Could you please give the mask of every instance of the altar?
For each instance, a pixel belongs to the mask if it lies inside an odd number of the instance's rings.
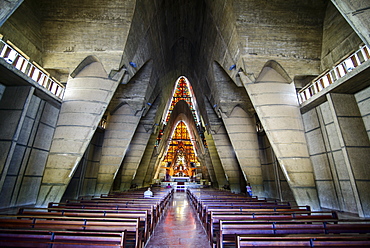
[[[190,181],[190,177],[173,177],[171,178],[173,182],[189,182]]]

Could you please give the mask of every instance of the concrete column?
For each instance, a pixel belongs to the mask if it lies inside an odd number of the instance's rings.
[[[201,167],[205,167],[205,170],[207,170],[208,176],[209,177],[208,180],[213,183],[212,184],[213,187],[217,188],[219,187],[217,178],[215,172],[213,164],[208,149],[208,152],[207,150],[204,157],[204,161],[205,165]],[[224,176],[224,173],[223,174]]]
[[[130,144],[130,148],[127,152],[122,164],[123,168],[122,169],[121,184],[120,189],[121,191],[129,189],[136,174],[141,160],[146,148],[149,139],[151,134],[152,129],[147,130],[143,124],[139,124],[134,135],[132,140]]]
[[[258,115],[277,158],[296,200],[298,205],[310,205],[313,210],[319,210],[320,208],[314,177],[313,169],[309,155],[302,120],[294,86],[289,77],[280,65],[274,61],[269,61],[265,65],[255,82],[248,82],[242,78],[246,89]]]
[[[344,162],[348,171],[350,182],[354,196],[356,206],[357,206],[359,217],[370,217],[370,199],[369,195],[370,181],[370,171],[368,167],[370,159],[370,144],[362,118],[355,98],[353,95],[341,94],[329,94],[327,97],[333,116],[335,125],[344,159]]]
[[[0,102],[0,152],[1,150],[0,157],[0,192],[3,191],[4,184],[16,147],[18,140],[27,112],[29,106],[31,101],[32,96],[34,92],[34,88],[30,87],[7,87],[4,92],[3,96]]]
[[[214,175],[217,182],[217,184],[212,186],[222,188],[223,186],[228,184],[227,178],[226,178],[224,169],[223,169],[214,141],[212,135],[205,132],[205,136],[206,140],[207,140],[209,153],[210,161],[212,164],[214,171]]]
[[[154,145],[152,146],[147,147],[142,157],[138,168],[134,179],[131,183],[138,185],[138,187],[148,186],[151,182],[152,177],[151,179],[152,174],[150,173],[149,172],[149,166],[152,156],[154,148]],[[150,137],[148,144],[155,144],[155,140],[157,139],[158,135],[158,133],[152,133]],[[144,179],[148,176],[148,180]],[[150,176],[147,175],[151,174],[150,175]]]
[[[231,113],[228,118],[224,113],[222,116],[223,120],[236,155],[238,161],[246,179],[248,183],[250,183],[253,189],[253,194],[261,197],[265,197],[263,186],[263,181],[261,164],[259,154],[259,149],[257,137],[256,126],[254,119],[249,116],[243,109],[237,106]]]
[[[229,139],[227,131],[222,124],[217,131],[212,134],[213,139],[216,147],[217,152],[219,156],[221,163],[230,186],[231,191],[235,193],[241,193],[241,177],[240,173],[242,173],[234,152],[232,145]]]
[[[36,206],[45,206],[50,202],[59,202],[81,159],[90,142],[95,131],[118,85],[117,81],[110,80],[101,63],[94,56],[89,56],[78,66],[76,70],[72,73],[73,77],[68,80],[66,89],[59,116],[50,151],[45,169],[41,186]]]
[[[4,24],[6,20],[10,17],[17,8],[22,4],[23,0],[3,0],[5,1],[0,1],[0,27]]]
[[[135,115],[135,113],[128,104],[125,104],[111,114],[108,119],[102,150],[102,154],[100,162],[99,172],[96,186],[95,195],[105,194],[109,193],[110,190],[117,173],[121,165],[139,122],[141,115],[141,111]],[[131,170],[131,177],[129,181],[131,182],[134,172]]]
[[[141,155],[137,170],[134,179],[132,180],[132,184],[136,184],[138,187],[147,186],[152,182],[150,177],[148,184],[144,182],[148,172],[148,169],[153,152],[155,143],[158,136],[159,126],[155,121],[159,103],[159,98],[157,98],[150,107],[145,115],[141,118],[140,122],[140,126],[141,126],[145,129],[146,135],[148,135],[147,139],[144,143],[145,145],[143,153]]]
[[[369,19],[370,13],[370,5],[368,0],[331,0],[332,2],[347,21],[366,45],[370,47],[370,17]]]
[[[153,147],[153,153],[151,155],[153,154],[154,155],[150,157],[149,163],[146,174],[143,185],[146,186],[150,185],[152,182],[154,178],[156,171],[156,159],[158,154],[156,152]],[[148,154],[149,156],[149,151]]]

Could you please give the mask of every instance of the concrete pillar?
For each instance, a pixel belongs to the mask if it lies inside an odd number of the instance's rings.
[[[331,0],[332,2],[347,21],[366,45],[370,47],[370,20],[369,16],[370,6],[368,0]]]
[[[147,130],[143,124],[139,124],[134,135],[132,140],[130,144],[130,148],[127,152],[122,164],[123,168],[122,167],[121,182],[120,191],[129,189],[135,176],[138,171],[139,164],[145,151],[147,144],[151,134],[152,129],[151,128]]]
[[[44,174],[36,206],[45,206],[50,202],[59,202],[81,159],[90,142],[93,135],[118,85],[117,81],[110,80],[101,63],[94,56],[89,56],[83,61],[72,74],[73,77],[68,80],[66,89],[53,139]]]
[[[146,113],[141,119],[139,125],[145,129],[146,135],[148,135],[147,140],[143,143],[145,146],[142,154],[141,155],[137,170],[134,179],[132,180],[132,184],[136,184],[138,187],[147,186],[151,183],[151,177],[149,183],[145,185],[145,178],[147,175],[149,165],[153,152],[155,143],[158,136],[159,126],[155,121],[159,103],[159,98],[157,98],[150,107]]]
[[[236,106],[228,117],[224,114],[221,115],[223,120],[236,155],[238,161],[246,179],[248,183],[250,183],[253,189],[253,194],[261,197],[265,197],[263,186],[263,181],[261,164],[259,154],[259,148],[258,144],[256,128],[256,124],[253,118],[241,108]]]
[[[132,183],[137,185],[139,187],[148,186],[151,182],[152,177],[151,179],[152,174],[148,172],[153,170],[149,170],[149,166],[152,156],[154,148],[154,145],[152,146],[147,147],[142,157],[138,168],[134,179]],[[148,144],[155,144],[155,142],[158,136],[158,133],[152,133],[150,137]],[[145,180],[147,176],[148,176],[148,180]]]
[[[138,161],[131,163],[127,166],[122,163],[124,158],[131,143],[140,121],[146,110],[148,103],[147,97],[152,90],[150,83],[153,62],[149,61],[143,66],[127,84],[121,84],[118,88],[108,108],[109,114],[103,144],[99,170],[95,192],[95,195],[105,194],[109,193],[120,167],[123,166],[123,170],[122,174],[124,177],[124,184],[130,186],[132,180],[135,175],[138,164]],[[135,155],[137,161],[142,155],[145,146],[140,149],[140,155]],[[139,142],[147,142],[149,135]],[[139,131],[143,133],[147,131]],[[127,178],[125,175],[127,172]]]
[[[0,191],[3,198],[4,196],[4,185],[10,165],[12,160],[14,155],[20,134],[31,100],[34,91],[34,87],[7,87],[4,92],[3,96],[0,102],[0,152]],[[11,193],[13,190],[11,188]]]
[[[0,27],[4,24],[6,20],[10,17],[17,8],[22,4],[23,0],[3,0],[5,1],[0,1]]]
[[[313,169],[309,155],[299,105],[297,100],[295,88],[289,77],[280,65],[274,61],[270,61],[266,63],[255,82],[248,82],[242,77],[246,89],[263,126],[281,167],[292,191],[298,205],[310,205],[313,210],[319,210],[320,208],[314,177]]]
[[[210,150],[207,150],[204,157],[204,161],[205,165],[201,167],[205,167],[205,170],[207,170],[208,178],[209,176],[208,180],[211,182],[213,187],[218,188],[219,186],[217,178],[215,173],[214,166],[212,162],[211,157],[209,151]],[[225,174],[223,173],[222,173],[223,175]]]
[[[235,193],[241,193],[241,172],[239,164],[237,160],[231,143],[229,139],[227,131],[223,125],[220,125],[217,131],[213,132],[212,136],[216,147],[217,152],[226,176],[230,186],[231,191]]]
[[[205,132],[205,137],[207,141],[208,145],[209,155],[214,171],[215,178],[217,182],[217,184],[212,186],[216,187],[221,188],[225,185],[228,185],[228,181],[225,175],[225,172],[222,166],[212,135]]]
[[[348,171],[350,183],[354,196],[356,206],[357,206],[359,217],[370,217],[370,199],[369,195],[370,181],[370,171],[368,167],[370,159],[370,144],[362,118],[355,98],[353,95],[341,94],[329,94],[327,97],[333,116],[335,125],[344,159],[344,162]]]
[[[105,194],[109,193],[110,190],[117,173],[122,163],[124,157],[132,139],[141,117],[141,112],[135,114],[135,113],[128,104],[124,104],[112,114],[108,118],[102,150],[102,154],[100,162],[99,172],[95,191],[95,195]],[[135,172],[131,171],[131,176],[130,183]]]
[[[148,155],[153,155],[154,156],[150,156],[149,165],[148,165],[146,174],[143,185],[146,186],[150,185],[153,181],[156,171],[156,163],[157,159],[156,159],[158,154],[157,154],[155,149],[153,147],[153,153],[151,154],[148,151]]]

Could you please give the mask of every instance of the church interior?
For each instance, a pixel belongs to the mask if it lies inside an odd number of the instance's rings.
[[[113,0],[9,0],[0,3],[0,213],[27,208],[49,209],[52,205],[61,206],[67,202],[119,197],[128,198],[141,197],[144,190],[151,188],[159,205],[153,211],[147,233],[135,235],[134,247],[166,247],[147,244],[155,226],[181,193],[198,213],[190,219],[204,220],[207,240],[218,237],[207,214],[207,197],[238,203],[238,197],[278,203],[277,209],[289,201],[290,206],[309,206],[310,211],[332,211],[363,220],[370,217],[370,3],[365,0]],[[214,246],[227,247],[228,237],[225,233],[225,241],[209,242]],[[154,199],[142,199],[136,205],[154,204]],[[240,236],[240,247],[248,247],[248,238]],[[366,225],[365,240],[370,245],[370,227]]]

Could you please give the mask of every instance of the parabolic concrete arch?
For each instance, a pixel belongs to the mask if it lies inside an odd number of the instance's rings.
[[[320,208],[314,177],[313,168],[309,155],[307,143],[305,136],[302,118],[301,116],[295,88],[285,70],[276,61],[268,61],[263,68],[257,79],[253,82],[248,82],[244,79],[244,85],[247,91],[277,158],[282,170],[291,189],[298,205],[309,205],[315,210],[319,210]]]

